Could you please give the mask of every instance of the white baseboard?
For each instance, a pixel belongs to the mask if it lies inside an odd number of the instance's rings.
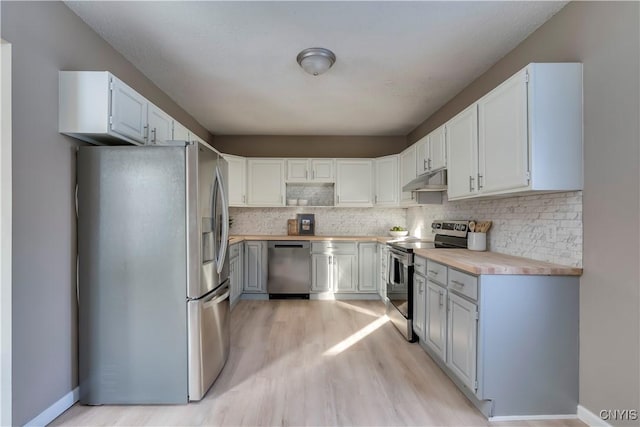
[[[575,414],[564,414],[562,415],[529,415],[507,416],[496,416],[487,418],[490,421],[515,421],[538,420],[543,420],[566,419],[575,419],[579,417]]]
[[[28,427],[40,427],[45,426],[50,423],[78,401],[79,397],[79,389],[76,387],[38,415],[24,425]]]
[[[592,427],[611,427],[611,425],[597,415],[592,412],[583,406],[578,404],[577,411],[577,415],[580,420],[586,424]]]

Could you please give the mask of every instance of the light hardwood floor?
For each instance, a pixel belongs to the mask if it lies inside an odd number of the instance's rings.
[[[91,407],[75,405],[54,421],[53,425],[152,425],[273,426],[302,425],[323,426],[346,425],[375,426],[423,425],[480,426],[585,426],[579,420],[563,420],[489,423],[483,417],[418,345],[407,343],[382,315],[384,310],[382,303],[375,301],[316,301],[286,300],[282,301],[240,301],[232,313],[232,345],[229,360],[219,378],[202,401],[180,406],[105,406]]]

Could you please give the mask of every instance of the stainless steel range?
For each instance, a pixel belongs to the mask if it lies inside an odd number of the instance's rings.
[[[414,342],[416,338],[412,328],[413,312],[413,290],[414,250],[419,249],[446,248],[467,248],[468,221],[434,221],[431,226],[435,236],[433,241],[414,238],[406,238],[387,242],[389,249],[387,288],[387,314],[392,322],[408,341]]]

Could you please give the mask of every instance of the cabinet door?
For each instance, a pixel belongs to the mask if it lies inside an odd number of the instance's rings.
[[[296,182],[304,182],[310,179],[309,167],[309,161],[306,159],[290,159],[286,160],[287,168],[287,181]]]
[[[413,289],[413,329],[419,338],[424,340],[425,334],[425,320],[426,312],[425,314],[426,283],[426,279],[422,276],[414,274]]]
[[[444,288],[428,280],[427,279],[426,299],[425,343],[439,356],[442,361],[446,361],[446,346],[447,338],[446,334],[447,328],[447,312],[446,308],[447,300],[447,290]]]
[[[311,258],[312,260],[312,277],[311,292],[326,292],[332,290],[332,272],[331,255],[325,254],[313,254]]]
[[[428,166],[430,154],[429,139],[429,135],[425,136],[416,143],[416,175],[420,175],[430,170]]]
[[[528,169],[527,89],[526,70],[522,70],[482,98],[478,103],[479,135],[479,166],[478,187],[482,193],[487,193],[527,187],[529,183],[527,174]]]
[[[337,174],[336,178],[336,206],[373,206],[373,168],[371,160],[337,160],[336,163]]]
[[[400,188],[408,183],[417,177],[416,162],[416,145],[414,144],[400,154],[400,163],[401,177]],[[413,192],[401,192],[401,205],[410,205],[414,203],[415,196]]]
[[[476,356],[477,318],[477,309],[476,305],[450,292],[448,293],[448,302],[449,306],[447,344],[448,349],[447,360],[447,365],[471,391],[476,392]]]
[[[477,125],[477,104],[474,104],[465,110],[446,123],[446,143],[448,151],[448,188],[447,193],[450,200],[457,198],[461,198],[476,195],[477,191],[476,178],[477,180],[478,149],[477,138],[478,134]]]
[[[334,159],[311,159],[311,175],[309,178],[315,182],[335,182],[334,173]]]
[[[114,132],[139,142],[144,143],[146,139],[148,101],[134,90],[115,77],[112,77],[111,90],[111,109],[110,128]]]
[[[173,139],[173,120],[169,115],[153,104],[149,103],[148,106],[148,128],[149,126],[147,144],[150,145],[161,144],[166,141]]]
[[[231,293],[230,298],[230,302],[233,304],[239,298],[242,293],[242,265],[240,261],[241,260],[240,256],[230,260],[230,291]]]
[[[377,255],[377,243],[359,243],[358,248],[358,290],[361,292],[376,292],[377,288],[376,284],[377,284],[376,280],[378,276],[376,267]]]
[[[444,168],[447,166],[446,148],[445,127],[444,125],[429,133],[429,156],[427,160],[427,164],[430,170],[436,170]]]
[[[262,293],[266,292],[267,266],[267,251],[266,242],[245,242],[244,275],[244,283],[243,292]]]
[[[284,206],[284,160],[278,159],[263,159],[253,158],[247,160],[248,176],[248,191],[247,204],[255,206]]]
[[[228,178],[229,182],[228,186],[229,190],[229,206],[246,206],[246,158],[235,156],[224,156],[228,163]]]
[[[399,202],[399,185],[398,158],[397,154],[376,159],[375,162],[375,204],[379,206],[398,206]]]
[[[379,244],[379,281],[380,279],[379,293],[383,301],[387,300],[386,299],[387,275],[388,252],[388,248],[386,244]]]
[[[174,121],[173,130],[173,139],[176,140],[190,141],[190,132],[185,126],[180,123],[176,121]]]
[[[355,292],[357,289],[357,271],[356,256],[354,255],[339,254],[331,256],[334,277],[334,292]]]

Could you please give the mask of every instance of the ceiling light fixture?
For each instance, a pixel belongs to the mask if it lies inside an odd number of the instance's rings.
[[[336,61],[336,57],[334,53],[328,49],[315,47],[317,48],[308,48],[301,51],[297,56],[297,62],[306,72],[315,76],[322,74],[331,68]]]

